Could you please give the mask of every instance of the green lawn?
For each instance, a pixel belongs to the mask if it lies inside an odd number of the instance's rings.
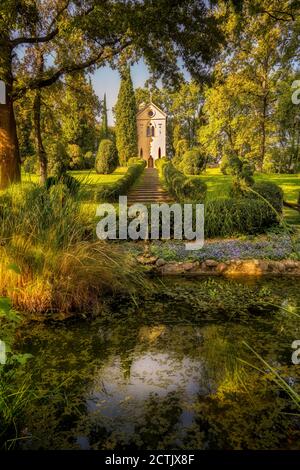
[[[300,189],[300,174],[289,174],[285,175],[273,174],[255,174],[255,181],[270,181],[279,185],[284,190],[284,199],[288,202],[296,203],[297,201]],[[213,199],[222,197],[227,198],[229,195],[231,180],[231,176],[227,176],[222,174],[219,168],[209,168],[199,177],[205,181],[208,187],[208,199]],[[300,225],[300,213],[292,209],[285,208],[284,211],[287,222]]]
[[[79,181],[84,184],[90,187],[91,189],[96,187],[98,185],[110,184],[116,181],[123,176],[126,172],[128,168],[124,167],[119,167],[111,174],[105,175],[96,173],[95,170],[86,170],[70,171],[69,173]],[[22,173],[22,180],[26,182],[29,181],[34,182],[38,182],[39,178],[38,175],[25,173]]]

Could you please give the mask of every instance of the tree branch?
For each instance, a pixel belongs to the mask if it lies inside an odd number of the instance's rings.
[[[106,47],[110,47],[107,44],[101,48],[101,51],[97,54],[80,63],[75,63],[63,66],[59,69],[54,72],[48,77],[39,77],[35,78],[27,83],[26,85],[19,88],[16,88],[12,95],[15,100],[21,98],[26,92],[30,90],[34,90],[50,86],[56,82],[59,78],[66,74],[69,74],[83,70],[97,64],[99,64],[107,59],[117,55],[120,53],[132,43],[129,40],[128,42],[115,49],[112,54],[111,51],[105,52]],[[119,41],[116,40],[115,43]]]
[[[277,10],[271,11],[265,10],[261,10],[261,13],[266,14],[272,18],[278,21],[291,21],[289,20],[295,21],[295,16],[293,13],[284,11]],[[276,14],[284,15],[287,17],[280,17]]]
[[[70,0],[67,0],[63,7],[58,11],[56,16],[51,23],[49,28],[55,28],[44,36],[36,37],[20,37],[10,41],[12,48],[14,48],[22,44],[34,44],[45,43],[51,41],[59,32],[59,27],[55,26],[59,18],[62,14],[68,7]],[[90,14],[94,9],[94,4],[82,13],[73,18],[79,19],[84,17]]]

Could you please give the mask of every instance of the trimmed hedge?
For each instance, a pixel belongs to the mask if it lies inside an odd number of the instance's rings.
[[[163,180],[170,194],[177,200],[181,202],[195,202],[199,203],[204,202],[206,195],[207,190],[207,186],[205,182],[196,177],[186,176],[176,168],[166,157],[157,161],[156,165]]]
[[[205,205],[205,233],[206,237],[230,236],[240,234],[253,234],[262,233],[274,225],[278,224],[277,216],[270,206],[263,200],[247,198],[231,198],[227,199],[218,199],[210,201]]]
[[[246,193],[246,197],[253,199],[263,200],[259,197],[261,196],[267,200],[278,213],[281,214],[283,210],[283,203],[284,195],[283,191],[277,184],[270,182],[263,181],[254,184],[251,189],[255,192],[249,191],[251,192]]]
[[[119,196],[126,195],[129,189],[141,174],[146,166],[146,162],[143,160],[139,160],[139,162],[129,166],[127,171],[123,177],[118,180],[114,183],[107,185],[99,186],[95,193],[95,198],[96,202],[105,201],[109,202],[113,202],[117,201]]]

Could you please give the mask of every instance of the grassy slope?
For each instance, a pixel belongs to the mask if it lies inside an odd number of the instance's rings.
[[[69,173],[82,183],[87,185],[91,187],[91,188],[96,186],[99,184],[103,185],[104,184],[108,184],[112,183],[116,181],[120,178],[126,173],[127,169],[126,167],[118,167],[113,173],[108,175],[98,174],[94,170],[90,170],[70,171]],[[22,173],[22,177],[23,181],[38,182],[39,178],[38,175]]]
[[[231,180],[231,176],[226,176],[221,173],[219,168],[211,168],[206,170],[204,174],[199,177],[208,184],[208,199],[213,199],[222,197],[226,198],[229,197],[229,192]],[[297,202],[298,195],[300,190],[300,174],[295,175],[263,174],[258,174],[254,176],[256,181],[260,181],[264,180],[273,182],[279,185],[283,189],[285,200],[293,203]],[[284,208],[285,214],[287,222],[300,225],[300,214],[294,210]]]

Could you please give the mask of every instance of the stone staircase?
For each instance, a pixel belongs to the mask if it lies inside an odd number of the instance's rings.
[[[159,178],[157,169],[150,168],[146,168],[140,178],[138,182],[128,193],[128,205],[136,203],[150,204],[153,203],[167,203],[172,202],[172,199],[168,193],[162,187]]]

